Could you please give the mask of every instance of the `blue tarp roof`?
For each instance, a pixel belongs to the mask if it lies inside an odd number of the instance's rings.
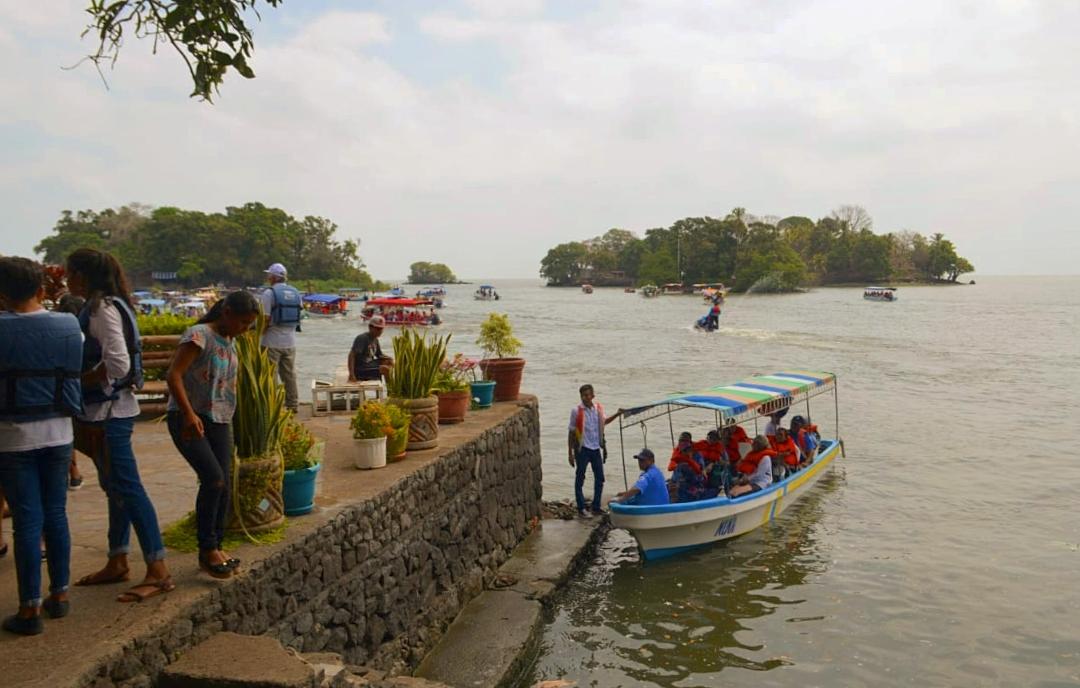
[[[162,299],[150,298],[140,298],[138,302],[139,305],[154,306],[162,306],[166,304],[166,301]]]
[[[308,294],[303,297],[303,300],[308,302],[325,303],[335,303],[341,300],[341,296],[337,294]]]

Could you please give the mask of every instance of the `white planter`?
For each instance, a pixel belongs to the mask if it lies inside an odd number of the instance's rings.
[[[354,440],[357,448],[354,457],[354,464],[357,469],[371,469],[385,467],[386,463],[386,443],[387,439],[385,436],[377,439],[360,439]]]

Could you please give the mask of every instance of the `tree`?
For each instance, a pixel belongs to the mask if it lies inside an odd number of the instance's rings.
[[[678,272],[676,264],[676,258],[665,245],[655,250],[646,252],[642,257],[638,277],[639,284],[663,284],[678,281]]]
[[[956,262],[949,268],[949,281],[956,282],[960,274],[974,272],[975,268],[968,260],[962,257],[957,257]]]
[[[258,0],[90,0],[87,10],[92,19],[82,35],[93,34],[98,43],[97,50],[86,57],[100,69],[103,62],[115,65],[126,35],[133,35],[139,39],[152,38],[155,52],[159,43],[170,45],[180,56],[187,67],[194,86],[191,96],[211,101],[230,67],[245,78],[254,78],[255,74],[248,63],[254,49],[253,36],[247,22],[249,12],[258,18]],[[271,9],[281,4],[282,0],[262,0]]]
[[[449,267],[441,263],[415,262],[410,266],[410,271],[408,282],[414,284],[435,284],[456,283],[457,279]]]
[[[589,266],[589,250],[583,242],[568,242],[556,246],[548,251],[541,263],[540,275],[548,280],[548,284],[552,286],[564,286],[573,285],[577,283],[581,275]]]
[[[843,227],[847,232],[858,233],[865,229],[870,231],[873,226],[873,220],[869,213],[863,208],[857,205],[842,205],[835,209],[830,213],[830,217],[841,223]]]

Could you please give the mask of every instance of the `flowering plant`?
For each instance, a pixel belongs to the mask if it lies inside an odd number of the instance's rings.
[[[312,452],[316,442],[315,438],[307,428],[292,416],[282,432],[280,443],[280,449],[285,465],[285,470],[301,470],[312,467],[320,462],[318,456]]]
[[[462,391],[469,389],[469,381],[477,381],[478,360],[465,357],[460,351],[451,359],[444,360],[440,367],[436,380],[436,389],[443,392]]]
[[[381,437],[390,437],[394,431],[391,418],[384,404],[376,401],[366,401],[356,412],[351,420],[350,425],[355,439],[377,439]]]

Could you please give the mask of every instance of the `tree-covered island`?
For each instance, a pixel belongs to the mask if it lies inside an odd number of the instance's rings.
[[[68,254],[81,246],[106,250],[117,256],[131,279],[140,286],[155,283],[188,287],[216,283],[236,286],[263,284],[265,268],[276,261],[287,266],[290,281],[301,287],[310,282],[318,289],[349,287],[383,290],[387,286],[372,279],[358,255],[359,241],[335,239],[337,225],[325,218],[310,215],[298,220],[283,210],[256,203],[248,203],[216,214],[170,207],[151,208],[135,204],[115,209],[64,211],[51,233],[34,248],[47,263],[62,263]]]
[[[975,271],[972,263],[957,254],[954,245],[939,232],[928,237],[912,231],[874,234],[870,215],[859,206],[843,206],[816,222],[806,217],[755,217],[738,207],[722,219],[707,217],[682,219],[667,228],[648,229],[643,238],[623,229],[612,229],[601,236],[585,241],[563,243],[549,250],[541,262],[540,274],[552,286],[571,286],[586,283],[615,286],[674,283],[724,283],[735,291],[791,291],[804,286],[850,283],[941,281],[956,283],[960,275]]]
[[[434,263],[423,261],[415,262],[410,265],[410,271],[407,282],[411,284],[453,284],[458,283],[458,279],[447,265],[440,263]]]

